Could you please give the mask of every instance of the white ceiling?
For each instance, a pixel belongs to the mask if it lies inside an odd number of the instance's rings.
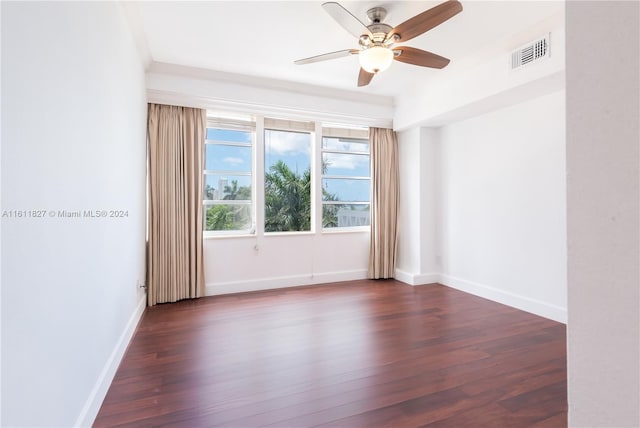
[[[562,1],[492,1],[462,0],[464,11],[432,30],[409,41],[406,45],[430,51],[451,59],[451,64],[443,70],[435,70],[394,62],[390,69],[375,77],[369,87],[357,88],[356,82],[359,68],[357,56],[300,66],[292,64],[294,60],[347,48],[357,48],[357,40],[334,21],[321,7],[322,1],[202,1],[196,2],[168,1],[128,3],[126,7],[136,15],[137,33],[142,35],[153,61],[261,77],[297,82],[380,95],[396,96],[421,81],[449,71],[456,62],[482,61],[478,54],[485,46],[501,42],[529,27],[558,13],[564,7]],[[385,22],[393,26],[442,2],[438,1],[348,1],[339,2],[362,21],[367,22],[366,11],[373,6],[383,6],[389,11]]]

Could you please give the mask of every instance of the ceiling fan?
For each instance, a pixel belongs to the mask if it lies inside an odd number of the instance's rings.
[[[358,78],[358,87],[369,85],[375,74],[388,68],[394,60],[419,66],[440,69],[446,66],[451,60],[430,52],[406,46],[393,46],[397,43],[405,42],[428,31],[444,22],[462,11],[462,4],[456,0],[449,0],[417,15],[394,27],[382,22],[388,13],[384,7],[375,7],[368,10],[367,15],[372,24],[366,25],[357,18],[341,5],[335,2],[327,2],[322,5],[325,11],[345,29],[351,34],[358,38],[360,47],[356,49],[347,49],[315,56],[295,61],[297,65],[308,64],[358,54],[361,66]]]

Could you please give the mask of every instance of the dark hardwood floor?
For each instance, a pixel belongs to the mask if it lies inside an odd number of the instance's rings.
[[[147,308],[93,426],[253,427],[258,426],[302,427],[316,426],[337,427],[565,427],[567,423],[565,325],[439,285],[411,287],[395,281],[369,281],[365,280],[207,298]]]

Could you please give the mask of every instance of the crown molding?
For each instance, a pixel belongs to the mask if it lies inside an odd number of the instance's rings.
[[[334,113],[310,109],[292,108],[258,103],[254,103],[204,96],[196,96],[163,89],[147,89],[147,98],[150,103],[185,106],[186,107],[201,108],[236,113],[259,115],[268,117],[285,118],[296,120],[310,120],[370,127],[393,128],[393,119],[376,118],[354,115]]]
[[[291,92],[299,94],[363,103],[393,108],[394,104],[394,98],[389,96],[374,95],[351,91],[276,79],[225,72],[207,69],[185,66],[153,61],[147,71],[151,73],[165,74],[204,80],[211,80],[261,88]]]

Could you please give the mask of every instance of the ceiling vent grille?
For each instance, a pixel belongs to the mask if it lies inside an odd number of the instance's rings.
[[[546,36],[514,50],[511,55],[511,69],[514,70],[536,61],[549,57],[549,35]]]

